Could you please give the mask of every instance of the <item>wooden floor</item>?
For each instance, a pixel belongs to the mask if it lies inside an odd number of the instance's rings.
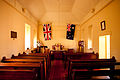
[[[52,63],[50,71],[48,80],[67,80],[67,72],[64,68],[64,65],[62,60],[53,60]]]

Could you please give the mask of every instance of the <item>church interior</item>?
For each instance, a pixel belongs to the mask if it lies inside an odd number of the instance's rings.
[[[119,39],[120,29],[120,0],[0,0],[0,38],[1,36],[0,43],[1,44],[0,51],[0,80],[22,80],[20,79],[27,80],[97,80],[101,78],[111,80],[119,80],[120,78],[120,46],[119,48],[120,43]],[[108,68],[110,69],[103,69]]]

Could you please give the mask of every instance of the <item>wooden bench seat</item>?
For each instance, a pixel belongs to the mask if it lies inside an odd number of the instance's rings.
[[[65,69],[67,67],[69,63],[67,62],[71,59],[73,59],[84,60],[94,59],[98,59],[98,57],[99,57],[97,52],[95,55],[94,51],[93,53],[64,53],[64,61],[65,65],[64,63]]]
[[[43,79],[45,79],[46,75],[46,71],[45,73],[46,69],[45,71],[44,60],[42,59],[6,59],[4,56],[1,62],[8,63],[39,63],[37,64],[42,65],[41,70],[41,71],[43,75]]]
[[[92,71],[94,71],[98,72],[97,76],[98,75],[99,75],[102,74],[100,75],[107,76],[101,73],[103,72],[106,71],[107,72],[111,72],[111,70],[115,70],[115,68],[116,62],[115,57],[110,58],[112,59],[97,59],[83,60],[71,59],[69,60],[68,75],[69,79],[74,79],[72,80],[76,79],[76,74],[78,74],[79,71],[79,76],[83,75],[87,76],[85,75],[90,76],[92,75],[93,76],[95,75],[93,74],[92,73]],[[100,71],[102,72],[99,74],[99,70]],[[110,73],[105,73],[108,74],[112,74]],[[90,75],[88,73],[91,73]],[[71,76],[74,75],[73,77]],[[73,78],[74,76],[75,78]]]
[[[37,57],[45,57],[46,60],[49,65],[50,61],[49,54],[47,53],[42,54],[44,53],[32,53],[26,54],[24,51],[23,54],[20,54],[19,52],[18,56],[30,56],[34,57],[32,56]]]
[[[0,69],[2,67],[6,68],[4,67],[16,67],[14,68],[19,67],[20,67],[23,68],[21,67],[26,68],[30,68],[28,67],[35,68],[40,68],[42,65],[39,63],[40,64],[36,63],[0,63]]]
[[[97,52],[96,55],[93,51],[92,53],[64,53],[65,59],[66,61],[69,57],[71,59],[98,59],[99,56]]]
[[[11,59],[41,59],[42,60],[43,58],[45,67],[45,72],[46,76],[47,76],[49,68],[49,66],[48,62],[45,57],[41,56],[43,57],[38,56],[40,57],[36,56],[38,57],[34,56],[21,56],[23,55],[19,56],[16,56],[12,55]]]
[[[45,71],[46,77],[48,73],[49,75],[49,71],[51,64],[51,60],[50,62],[49,54],[37,53],[33,53],[25,54],[27,53],[20,54],[19,52],[18,56],[11,55],[13,56],[10,58],[15,59],[44,59],[44,64],[45,62],[44,66],[45,64]]]
[[[116,76],[120,76],[120,69],[116,69],[112,68],[115,66],[115,63],[111,62],[113,63],[109,62],[111,63],[98,64],[100,63],[95,64],[91,63],[92,64],[87,64],[83,65],[81,63],[81,67],[80,64],[78,69],[72,69],[71,74],[74,75],[70,77],[72,77],[72,80],[78,80],[82,79],[83,80],[87,78],[89,80],[90,79],[91,80],[98,79],[96,80],[100,79],[100,80],[103,78],[100,78],[101,76],[105,76],[104,77],[103,79],[114,80],[118,80]],[[99,78],[96,78],[98,77],[99,75]],[[89,65],[89,67],[87,66]]]
[[[39,59],[44,60],[46,67],[47,69],[49,67],[48,62],[45,57],[38,56],[40,57],[32,56],[16,56],[12,55],[11,59]]]
[[[5,69],[14,70],[12,69],[17,70],[27,70],[30,69],[28,70],[36,69],[38,76],[38,77],[40,80],[44,80],[43,76],[42,65],[41,65],[37,63],[0,63],[0,71],[1,69]],[[2,74],[3,73],[0,74],[1,76]],[[16,80],[17,80],[17,79],[16,78]]]
[[[20,54],[19,52],[18,56],[39,56],[44,57],[48,57],[50,55],[47,53],[32,53],[26,54],[24,51],[23,54]]]
[[[51,62],[50,57],[48,53],[43,53],[45,54],[41,53],[32,53],[26,54],[24,51],[23,54],[20,54],[19,52],[18,56],[30,56],[34,57],[32,56],[37,57],[45,57],[48,70],[51,66]]]
[[[36,70],[34,69],[31,70],[27,69],[29,70],[25,69],[26,70],[22,69],[17,69],[19,70],[11,69],[0,69],[0,80],[38,80],[38,74]]]
[[[13,54],[11,58],[14,59],[44,59],[45,61],[45,57],[41,57],[31,56],[15,56]]]
[[[6,63],[10,62],[8,63],[12,62],[13,64],[13,62],[18,63],[41,63],[42,62],[43,64],[44,60],[40,59],[3,59],[2,62]]]

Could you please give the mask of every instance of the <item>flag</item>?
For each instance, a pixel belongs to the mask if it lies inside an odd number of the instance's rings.
[[[51,40],[51,25],[49,24],[44,24],[43,26],[44,38],[46,40]]]
[[[68,24],[67,27],[67,34],[66,38],[72,40],[74,39],[75,25],[73,24]]]

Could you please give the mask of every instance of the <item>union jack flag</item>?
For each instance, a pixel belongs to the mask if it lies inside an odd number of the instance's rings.
[[[45,40],[51,40],[51,25],[49,24],[44,24],[43,27],[44,36]]]
[[[67,27],[67,31],[69,31],[70,33],[71,29],[71,24],[68,24]]]

